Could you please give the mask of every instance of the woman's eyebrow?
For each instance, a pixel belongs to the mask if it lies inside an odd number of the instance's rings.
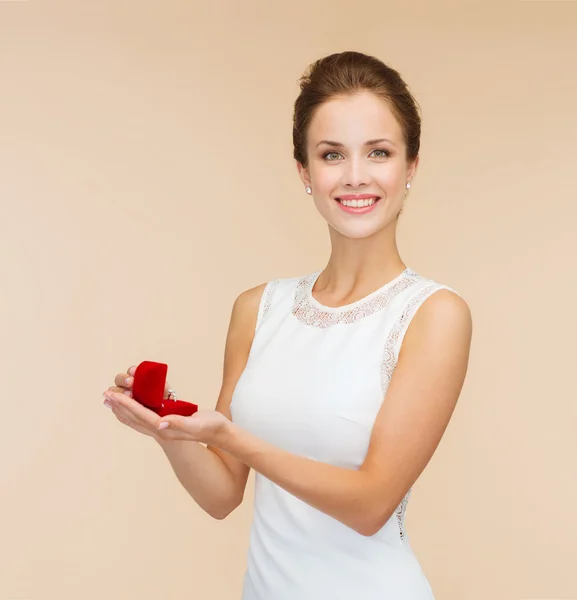
[[[378,144],[376,143],[386,142],[390,143],[394,146],[396,145],[390,140],[386,138],[379,138],[377,139],[370,140],[365,143],[366,146],[371,145]],[[320,146],[321,144],[325,144],[337,147],[344,147],[344,144],[335,141],[327,140],[323,140],[318,143],[316,147]]]

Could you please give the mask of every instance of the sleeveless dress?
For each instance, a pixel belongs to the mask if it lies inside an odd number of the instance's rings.
[[[421,276],[407,267],[400,275],[359,301],[337,308],[324,306],[313,297],[311,291],[322,270],[300,277],[278,279],[268,282],[261,297],[254,336],[247,363],[232,395],[231,414],[233,422],[262,439],[291,453],[344,468],[359,469],[367,453],[372,426],[386,393],[407,328],[420,305],[437,290],[451,288]],[[256,472],[253,517],[241,600],[434,600],[432,589],[411,548],[404,526],[405,512],[411,489],[386,524],[375,535],[365,536],[306,503]]]

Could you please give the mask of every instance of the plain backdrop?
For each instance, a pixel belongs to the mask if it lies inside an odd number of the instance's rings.
[[[271,1],[58,2],[0,1],[0,360],[3,413],[0,441],[0,600],[189,600],[232,600],[240,598],[252,508],[253,474],[242,506],[222,522],[211,519],[186,495],[157,444],[120,424],[101,402],[116,374],[145,359],[168,363],[168,380],[182,398],[213,409],[219,391],[225,337],[233,301],[241,291],[274,278],[307,274],[325,266],[330,250],[327,228],[300,182],[292,156],[292,110],[301,73],[314,59],[348,49],[374,54],[401,72],[421,106],[423,121],[421,160],[398,230],[403,261],[423,275],[454,287],[469,301],[475,322],[469,371],[457,408],[438,450],[414,488],[405,521],[413,548],[439,600],[577,599],[576,288],[577,2],[485,2]]]

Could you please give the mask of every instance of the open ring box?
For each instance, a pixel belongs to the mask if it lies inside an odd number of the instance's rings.
[[[167,364],[151,361],[143,361],[137,367],[134,376],[132,391],[134,399],[147,408],[153,411],[162,417],[167,415],[174,414],[185,416],[190,416],[198,411],[198,405],[181,400],[165,399],[164,396],[167,372],[168,369]]]

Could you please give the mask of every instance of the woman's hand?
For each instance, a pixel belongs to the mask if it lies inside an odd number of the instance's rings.
[[[169,436],[168,439],[174,439],[200,442],[208,445],[221,446],[224,442],[230,430],[231,421],[223,414],[214,410],[200,410],[190,416],[170,415],[161,418],[158,427],[161,436],[165,435]]]
[[[160,417],[153,411],[145,407],[131,397],[131,391],[135,366],[128,368],[128,373],[118,374],[115,378],[115,386],[111,386],[104,394],[105,399],[104,404],[109,407],[120,422],[139,432],[154,438],[158,441],[183,440],[200,442],[205,444],[218,446],[227,434],[230,421],[221,412],[210,410],[200,410],[190,417],[175,415]],[[169,386],[167,381],[165,389],[165,397],[167,397]]]

